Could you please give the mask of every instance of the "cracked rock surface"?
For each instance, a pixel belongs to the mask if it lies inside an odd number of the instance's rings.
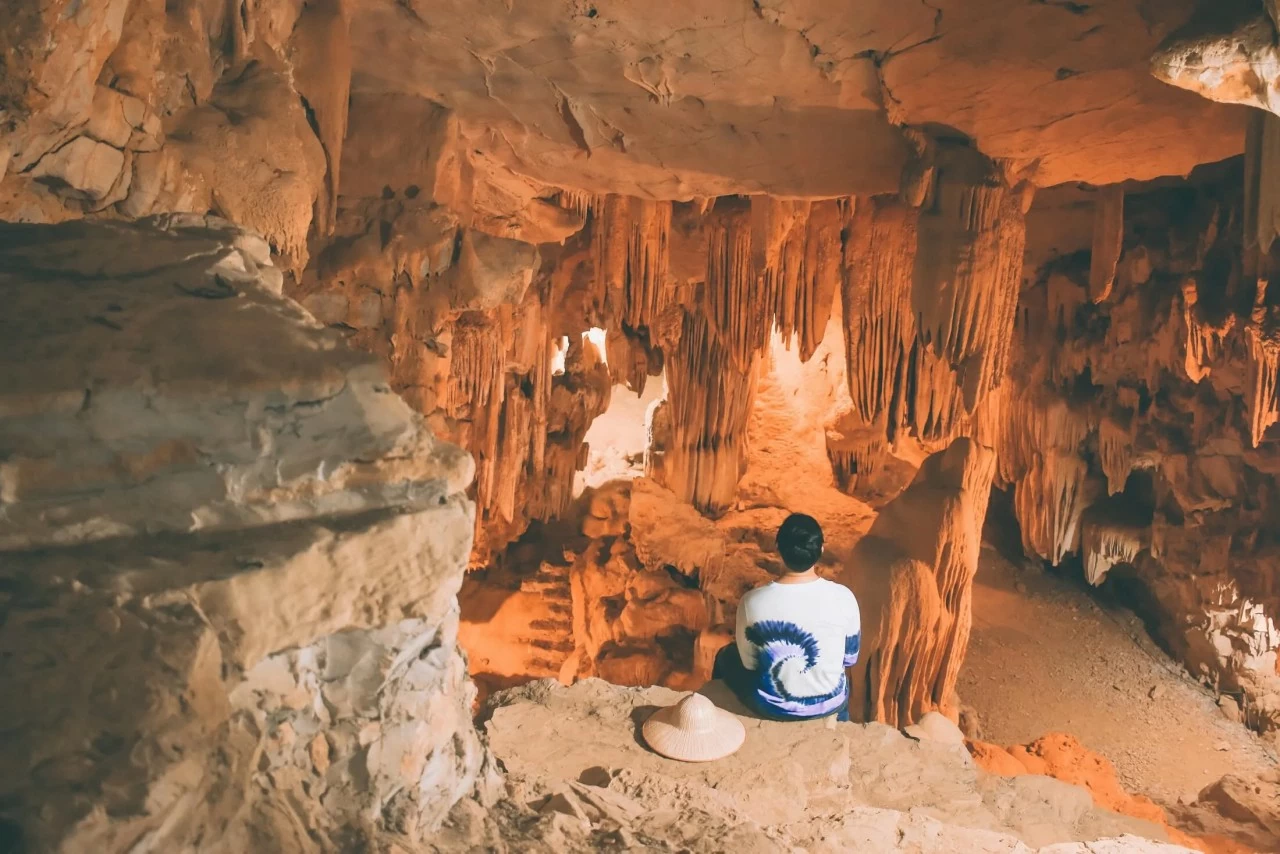
[[[131,225],[70,223],[56,228],[0,224],[0,286],[8,305],[0,331],[0,549],[67,544],[139,533],[240,527],[396,505],[429,506],[466,487],[472,461],[450,446],[436,448],[420,419],[387,386],[384,370],[374,357],[354,352],[278,293],[280,274],[271,264],[265,241],[217,220],[179,215]]]

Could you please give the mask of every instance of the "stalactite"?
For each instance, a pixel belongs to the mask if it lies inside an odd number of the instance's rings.
[[[352,58],[349,17],[344,0],[318,0],[303,5],[290,42],[293,82],[306,107],[325,154],[327,168],[323,193],[315,202],[314,233],[323,236],[332,235],[336,221],[343,145],[347,135],[352,71]]]
[[[1124,231],[1124,192],[1121,185],[1109,185],[1099,190],[1095,206],[1089,285],[1089,296],[1092,302],[1099,303],[1107,299],[1114,285],[1117,265],[1122,251]]]
[[[1025,224],[1022,208],[1023,194],[1006,186],[998,169],[974,150],[951,150],[937,180],[932,201],[919,215],[913,285],[913,305],[919,319],[918,337],[958,372],[965,410],[971,413],[984,394],[998,385],[1006,370],[1020,285],[1025,239]]]
[[[760,304],[755,289],[755,273],[752,261],[752,228],[749,208],[732,200],[720,200],[708,221],[709,241],[705,286],[707,306],[715,334],[739,371],[748,371],[755,356],[764,348],[771,326],[771,317],[766,306]]]
[[[612,382],[609,371],[594,344],[581,338],[572,343],[566,356],[564,373],[551,379],[546,430],[547,436],[545,467],[536,470],[541,479],[537,487],[530,492],[529,517],[545,521],[561,517],[568,511],[573,499],[574,474],[585,464],[587,448],[583,441],[591,424],[609,405]]]
[[[917,338],[908,359],[908,368],[905,387],[907,420],[917,437],[928,442],[946,441],[960,434],[965,426],[966,414],[963,401],[963,393],[954,370],[949,363],[935,354],[931,346]]]
[[[585,219],[591,214],[597,211],[600,203],[600,198],[588,192],[576,190],[562,190],[556,193],[555,199],[558,206],[572,212]]]
[[[1086,579],[1090,585],[1097,586],[1101,584],[1112,567],[1118,564],[1132,563],[1141,551],[1148,547],[1149,527],[1130,524],[1122,519],[1111,518],[1107,512],[1108,506],[1100,504],[1089,508],[1082,522],[1082,537],[1081,548]]]
[[[639,336],[626,330],[610,327],[606,332],[605,346],[606,350],[606,359],[611,376],[616,384],[623,384],[638,395],[642,394],[646,386],[648,377],[652,371],[652,353],[661,351],[651,351],[646,341]]]
[[[807,363],[821,342],[831,315],[835,294],[842,281],[842,231],[844,220],[840,200],[826,200],[812,204],[807,224],[803,272],[800,277],[795,314],[797,336],[801,361]]]
[[[493,404],[502,405],[506,347],[501,324],[486,314],[468,311],[452,325],[451,368],[448,387],[448,407],[454,418],[469,418]]]
[[[1277,373],[1280,368],[1280,325],[1275,322],[1274,315],[1266,303],[1268,285],[1266,279],[1259,279],[1255,304],[1250,322],[1245,329],[1245,338],[1248,348],[1248,396],[1246,402],[1250,423],[1251,446],[1258,447],[1267,429],[1280,419],[1280,398],[1277,394]]]
[[[496,447],[493,483],[486,503],[478,502],[482,511],[486,511],[486,520],[500,519],[504,523],[511,524],[516,518],[517,500],[525,480],[523,476],[529,459],[533,434],[532,427],[534,404],[532,388],[527,392],[515,376],[508,375],[508,388],[502,402]]]
[[[592,238],[596,279],[599,289],[604,293],[604,305],[609,316],[619,321],[625,310],[626,279],[628,270],[629,226],[629,204],[625,197],[610,195],[600,201],[592,221]]]
[[[647,329],[653,322],[663,306],[668,270],[672,203],[664,201],[655,201],[612,195],[595,204],[592,231],[596,276],[605,294],[605,306],[614,323],[638,332]],[[581,200],[573,199],[574,204],[582,204]]]
[[[1016,392],[1010,389],[993,438],[998,456],[1000,481],[1007,483],[1017,483],[1028,473],[1041,455],[1055,452],[1078,456],[1079,449],[1095,426],[1091,413],[1071,407],[1066,400],[1048,390],[1027,390]]]
[[[669,257],[669,238],[673,205],[668,201],[653,201],[633,198],[627,200],[628,210],[626,258],[626,277],[624,283],[624,300],[621,321],[632,330],[648,329],[660,312],[665,291]]]
[[[857,204],[845,246],[845,274],[842,295],[843,316],[846,341],[847,379],[854,407],[866,424],[884,420],[896,395],[899,399],[915,334],[915,320],[911,302],[911,288],[916,239],[916,209],[892,201],[866,200]],[[890,432],[902,422],[899,412],[888,418]]]
[[[1077,454],[1061,451],[1049,451],[1035,458],[1026,474],[1017,481],[1014,501],[1016,514],[1021,528],[1024,548],[1027,554],[1039,555],[1057,567],[1065,557],[1079,548],[1080,516],[1090,500],[1086,492],[1087,465]]]
[[[1189,380],[1199,382],[1210,374],[1212,365],[1224,356],[1227,337],[1235,327],[1236,315],[1228,313],[1219,324],[1211,324],[1201,319],[1197,310],[1198,302],[1198,288],[1194,278],[1188,277],[1182,285],[1183,318],[1186,338],[1184,367]]]
[[[684,315],[680,342],[667,361],[668,402],[670,406],[671,444],[664,454],[662,467],[666,486],[683,499],[708,512],[719,512],[731,506],[745,461],[746,426],[754,396],[756,367],[753,360],[742,370],[730,350],[723,344],[701,311]]]
[[[752,260],[759,287],[759,300],[774,316],[779,333],[786,342],[796,333],[796,305],[805,256],[810,205],[808,201],[779,200],[769,196],[755,196],[751,198]]]
[[[1114,495],[1123,491],[1133,464],[1135,435],[1132,427],[1133,418],[1127,419],[1128,423],[1123,423],[1111,414],[1100,419],[1098,426],[1098,449],[1102,470],[1106,477],[1109,495]]]

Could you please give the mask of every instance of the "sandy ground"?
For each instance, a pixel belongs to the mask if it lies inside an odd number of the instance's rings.
[[[1223,716],[1209,692],[1194,682],[1150,641],[1140,622],[1131,612],[1095,601],[1085,590],[1040,569],[1016,567],[985,544],[974,589],[974,622],[970,646],[958,689],[963,702],[977,710],[984,740],[1003,745],[1025,743],[1051,731],[1068,732],[1113,762],[1125,787],[1167,804],[1193,796],[1226,773],[1255,774],[1274,765],[1276,760],[1249,730]]]

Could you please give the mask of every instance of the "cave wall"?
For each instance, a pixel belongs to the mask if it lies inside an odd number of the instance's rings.
[[[1019,353],[1008,385],[1012,412],[996,442],[1000,482],[1010,486],[1027,553],[1057,564],[1078,555],[1087,581],[1121,588],[1148,618],[1158,639],[1202,681],[1238,700],[1253,727],[1275,728],[1276,681],[1273,576],[1275,485],[1275,438],[1267,432],[1274,409],[1274,365],[1269,348],[1269,259],[1250,249],[1243,232],[1249,216],[1242,163],[1234,161],[1194,176],[1187,185],[1132,190],[1124,195],[1122,221],[1113,225],[1122,242],[1110,291],[1091,295],[1091,252],[1069,251],[1044,262],[1022,300],[1015,342]]]
[[[471,721],[472,687],[457,642],[457,593],[472,546],[474,505],[465,495],[475,469],[470,455],[433,437],[420,416],[389,390],[383,363],[352,348],[284,296],[264,240],[221,219],[171,214],[131,224],[0,225],[0,288],[7,305],[0,348],[0,656],[4,685],[0,824],[6,850],[92,851],[159,850],[355,850],[389,834],[416,843],[435,831],[458,799],[487,791],[492,772]]]

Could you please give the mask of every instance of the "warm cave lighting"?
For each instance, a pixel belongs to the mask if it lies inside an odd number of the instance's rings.
[[[455,852],[842,854],[1280,854],[1280,0],[687,0],[0,0],[0,854],[317,854]]]
[[[597,327],[591,327],[583,336],[594,345],[597,349],[603,362],[608,365],[606,343],[606,331]]]
[[[568,336],[561,336],[554,344],[554,348],[552,358],[552,371],[553,375],[563,375],[565,367],[565,362],[569,346],[569,340]]]

